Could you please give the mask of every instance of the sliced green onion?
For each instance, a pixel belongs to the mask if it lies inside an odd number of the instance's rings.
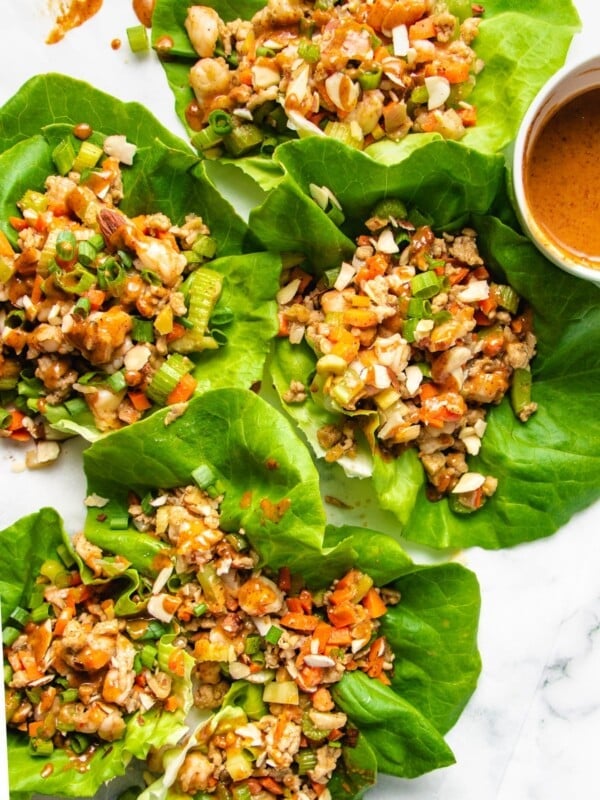
[[[199,617],[205,614],[208,609],[208,607],[206,603],[202,602],[203,603],[198,603],[195,607],[194,605],[193,612],[194,616]]]
[[[112,392],[118,393],[126,389],[127,385],[124,374],[121,370],[119,370],[108,377],[105,384],[109,387]]]
[[[149,343],[154,342],[154,328],[152,320],[142,319],[134,317],[132,321],[132,327],[131,336],[132,340],[136,342]]]
[[[105,246],[105,242],[103,237],[101,233],[97,233],[92,235],[88,240],[84,240],[95,248],[96,252],[100,252]]]
[[[46,559],[40,567],[40,574],[48,579],[51,583],[60,588],[64,588],[71,584],[71,576],[62,563],[55,559]]]
[[[44,603],[31,610],[31,621],[37,624],[46,621],[50,616],[50,611],[51,607],[48,603]]]
[[[10,626],[4,626],[2,630],[2,641],[5,646],[10,647],[16,640],[20,635],[20,630]]]
[[[77,417],[88,410],[87,404],[83,398],[79,397],[75,397],[66,401],[64,405],[69,413],[73,417]]]
[[[420,105],[428,102],[429,97],[429,93],[425,84],[420,86],[416,86],[412,91],[409,98],[411,102],[417,105]]]
[[[228,337],[226,333],[217,328],[211,328],[210,335],[219,347],[223,347],[227,345],[228,341]]]
[[[311,41],[301,41],[298,47],[298,56],[307,62],[313,64],[319,61],[321,53],[319,45]]]
[[[204,258],[209,259],[213,258],[216,252],[217,246],[216,240],[206,234],[200,234],[194,241],[192,245],[192,249],[194,253]]]
[[[63,291],[69,294],[75,294],[80,295],[92,288],[96,282],[96,277],[82,266],[78,264],[71,271],[60,271],[55,274],[54,279],[57,286]]]
[[[68,569],[75,566],[75,560],[71,552],[67,546],[63,542],[56,547],[58,556]]]
[[[84,267],[88,267],[92,265],[97,256],[97,251],[93,244],[88,240],[83,240],[79,242],[78,249],[78,260]]]
[[[129,526],[129,514],[125,511],[123,512],[117,512],[112,514],[109,519],[109,526],[111,530],[126,530]]]
[[[206,127],[203,129],[193,134],[190,140],[192,145],[199,151],[203,152],[211,149],[222,142],[222,135],[219,134],[210,127]]]
[[[430,318],[432,312],[430,300],[419,297],[412,297],[409,301],[407,309],[407,316],[419,319]]]
[[[80,146],[79,151],[72,166],[73,170],[80,173],[94,168],[97,164],[103,154],[103,149],[97,145],[90,141],[83,141]]]
[[[265,640],[272,645],[276,645],[283,634],[283,630],[272,624],[265,634]]]
[[[149,49],[149,42],[147,30],[143,24],[126,28],[126,33],[131,50],[135,53],[143,52]]]
[[[382,71],[381,67],[376,67],[374,68],[361,70],[358,75],[358,81],[362,89],[366,91],[377,89],[381,83],[382,75]]]
[[[409,318],[404,321],[402,331],[402,335],[406,342],[411,343],[415,341],[416,335],[416,330],[421,320],[417,318]]]
[[[259,146],[265,136],[260,129],[255,125],[251,123],[244,123],[233,128],[231,132],[223,136],[223,143],[229,155],[233,157],[239,157],[246,154]]]
[[[245,642],[244,649],[245,654],[250,655],[254,655],[261,650],[261,636],[253,634],[247,637]]]
[[[238,552],[248,549],[248,543],[245,537],[241,534],[237,532],[232,532],[225,535],[226,539],[233,548]]]
[[[232,800],[252,800],[252,794],[248,785],[249,784],[234,784],[231,790],[231,794]]]
[[[82,755],[88,748],[90,743],[88,737],[83,734],[79,733],[72,733],[69,737],[69,744],[72,751],[77,755]]]
[[[338,227],[342,225],[345,220],[345,217],[341,209],[336,206],[332,204],[328,211],[326,213],[327,217]]]
[[[9,614],[9,620],[19,626],[23,627],[30,619],[30,612],[23,608],[18,606]]]
[[[439,278],[435,272],[429,270],[425,272],[419,273],[412,278],[410,282],[412,295],[419,298],[430,298],[438,294],[440,290],[440,282]]]
[[[273,58],[276,54],[276,51],[269,47],[263,46],[256,47],[256,56],[261,57]]]
[[[84,318],[88,316],[91,309],[91,305],[90,300],[86,297],[79,297],[73,308],[72,313],[79,316]]]
[[[142,663],[146,668],[151,669],[154,667],[157,658],[158,652],[156,647],[150,644],[145,644],[140,653],[140,658]]]
[[[518,418],[521,414],[531,402],[532,376],[530,370],[523,368],[516,368],[513,373],[510,395],[511,407]]]
[[[63,704],[76,702],[79,697],[78,688],[69,688],[60,693],[60,698]]]
[[[208,122],[211,129],[220,136],[231,133],[233,129],[233,124],[231,115],[226,111],[222,109],[215,109],[208,115]]]
[[[65,176],[72,168],[73,162],[75,161],[76,155],[72,141],[68,138],[67,138],[58,143],[52,152],[52,158],[56,166],[58,173]]]
[[[37,757],[49,757],[54,751],[53,741],[40,738],[41,737],[36,737],[29,740],[29,750],[31,755]]]
[[[210,465],[206,464],[202,464],[192,471],[191,476],[200,489],[206,489],[215,482],[217,475]]]
[[[55,243],[55,257],[57,262],[61,267],[72,263],[77,260],[77,239],[71,231],[63,230],[58,233]]]

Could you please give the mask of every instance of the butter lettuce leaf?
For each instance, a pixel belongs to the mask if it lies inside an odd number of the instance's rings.
[[[514,0],[493,0],[484,4],[485,9],[474,44],[477,55],[484,65],[469,100],[477,109],[477,125],[467,130],[462,142],[470,148],[489,153],[500,151],[513,139],[526,109],[538,91],[563,63],[574,35],[580,28],[580,19],[571,0],[545,0],[525,5]],[[173,94],[176,112],[191,136],[194,132],[185,110],[195,98],[189,81],[189,69],[198,59],[183,24],[191,1],[157,0],[153,18],[152,42],[160,54],[160,43],[169,40],[172,44],[162,62],[166,77]],[[375,160],[385,163],[395,163],[407,157],[411,151],[432,140],[432,134],[410,134],[399,142],[383,140],[370,145],[365,151]],[[261,0],[212,0],[208,3],[226,22],[238,18],[249,19],[266,4]],[[268,158],[253,155],[234,160],[236,164],[266,188],[273,185],[273,162]]]
[[[133,758],[145,759],[151,747],[173,746],[187,730],[184,720],[192,701],[191,677],[192,657],[186,656],[183,676],[173,675],[174,692],[180,700],[180,706],[175,712],[162,712],[158,709],[132,714],[128,719],[124,736],[119,741],[101,743],[86,761],[85,769],[79,769],[74,765],[72,753],[56,748],[49,756],[42,758],[32,754],[27,738],[9,727],[7,732],[8,773],[11,797],[29,797],[32,793],[65,797],[92,797],[100,787],[115,778],[124,774]],[[7,623],[9,616],[15,607],[28,608],[31,595],[42,564],[47,559],[61,559],[57,549],[62,546],[71,550],[69,537],[57,512],[49,508],[42,508],[39,512],[26,516],[0,532],[0,544],[3,554],[0,570],[0,596],[3,624]],[[166,664],[172,645],[167,640],[158,642],[158,650]]]
[[[217,190],[206,173],[205,166],[187,144],[169,132],[146,110],[136,104],[122,102],[80,81],[56,74],[33,77],[0,110],[0,170],[3,177],[0,187],[0,227],[15,244],[17,234],[7,220],[18,213],[16,203],[28,188],[42,188],[46,177],[55,172],[51,154],[55,145],[69,135],[75,123],[87,121],[97,134],[122,134],[138,147],[132,167],[123,167],[124,198],[119,207],[129,216],[162,211],[175,223],[183,223],[189,213],[201,215],[217,245],[216,258],[209,265],[223,276],[223,288],[217,309],[226,308],[233,319],[222,329],[227,343],[215,350],[191,354],[196,366],[193,373],[198,382],[196,392],[224,386],[250,387],[261,379],[271,340],[277,332],[275,296],[279,283],[281,260],[277,254],[264,252],[246,224]],[[72,419],[66,410],[64,417],[50,422],[62,433],[79,434],[91,441],[100,435],[89,413]]]
[[[399,459],[343,459],[345,473],[370,480],[381,507],[394,513],[400,524],[395,534],[437,548],[480,546],[495,549],[551,535],[577,512],[600,498],[600,419],[589,405],[600,389],[600,288],[564,273],[545,260],[517,227],[507,188],[507,175],[502,156],[482,154],[458,144],[434,139],[413,151],[404,162],[392,165],[375,164],[365,155],[322,138],[282,144],[275,157],[285,171],[285,179],[250,216],[250,223],[268,248],[280,240],[289,252],[305,254],[307,269],[316,274],[338,265],[355,250],[352,243],[377,200],[397,196],[429,217],[437,230],[452,230],[466,223],[477,229],[479,249],[497,280],[510,283],[532,308],[539,351],[532,364],[533,398],[539,409],[524,425],[515,418],[507,399],[490,410],[481,453],[470,461],[471,469],[498,477],[498,491],[476,514],[455,516],[445,499],[434,504],[427,499],[424,473],[415,452],[407,451]],[[294,377],[308,385],[317,359],[306,344],[296,346],[278,338],[269,364],[272,380],[282,398]],[[281,404],[308,439],[317,457],[323,455],[315,433],[325,423],[339,419],[309,397],[303,404]],[[329,187],[341,204],[345,219],[338,229],[311,198],[309,184]],[[294,207],[294,221],[283,224],[288,208]]]

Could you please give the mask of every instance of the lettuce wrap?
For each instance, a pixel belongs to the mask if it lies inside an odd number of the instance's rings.
[[[122,519],[133,494],[143,498],[149,491],[187,485],[192,475],[209,470],[223,495],[220,523],[222,530],[234,532],[243,529],[250,544],[260,557],[260,563],[272,571],[284,566],[303,577],[310,588],[320,589],[353,565],[370,574],[377,586],[389,585],[401,593],[401,602],[389,610],[381,626],[397,657],[390,687],[361,674],[347,673],[333,691],[336,702],[360,732],[358,749],[345,752],[343,771],[333,780],[333,797],[357,797],[374,782],[377,771],[410,778],[454,761],[442,735],[455,723],[474,688],[481,665],[475,642],[480,593],[474,576],[459,564],[417,566],[391,537],[361,528],[328,526],[320,500],[318,475],[308,451],[295,435],[291,423],[259,396],[245,390],[223,389],[208,392],[190,402],[186,413],[166,426],[162,411],[130,428],[115,432],[92,444],[83,454],[89,496],[110,500],[101,509],[90,507],[85,525],[85,537],[107,556],[119,554],[142,576],[154,576],[166,546],[131,526],[115,530],[110,520]],[[169,797],[169,778],[159,778],[147,791],[147,798]],[[168,756],[175,761],[184,757],[188,743]]]
[[[182,676],[172,674],[175,695],[179,700],[179,708],[168,712],[157,708],[133,713],[128,717],[124,736],[117,741],[102,742],[82,760],[83,767],[70,749],[55,748],[49,755],[42,757],[31,749],[28,738],[12,728],[7,731],[10,797],[28,798],[37,793],[67,797],[93,796],[102,785],[125,773],[132,759],[145,760],[151,746],[173,746],[186,731],[185,718],[191,703],[190,674],[192,658],[187,658]],[[5,641],[9,632],[15,631],[16,623],[12,615],[16,608],[27,609],[39,602],[31,599],[35,596],[38,576],[47,564],[62,564],[66,553],[76,561],[69,537],[66,533],[59,515],[53,509],[45,508],[18,521],[0,533],[0,539],[6,555],[0,568],[0,597],[2,604],[2,619]],[[173,648],[166,638],[156,645],[166,663]]]
[[[0,228],[15,247],[17,234],[8,219],[19,215],[15,204],[27,190],[41,189],[47,176],[57,172],[51,155],[58,144],[70,138],[73,127],[84,121],[99,135],[122,135],[137,148],[132,166],[123,166],[124,198],[119,207],[129,218],[161,211],[174,223],[181,225],[188,214],[200,215],[217,247],[209,266],[219,277],[223,287],[214,312],[224,311],[226,319],[223,329],[226,346],[191,354],[196,391],[230,385],[249,387],[261,378],[265,358],[276,327],[273,301],[281,265],[277,255],[260,252],[255,238],[248,227],[207,177],[204,166],[184,142],[162,127],[150,113],[138,104],[121,102],[80,81],[56,74],[33,77],[0,110],[0,159],[3,177],[0,193]],[[98,431],[85,413],[75,419],[66,413],[53,420],[60,433],[79,433],[89,438],[97,437]]]
[[[579,30],[580,22],[574,6],[567,0],[529,4],[527,8],[510,0],[495,0],[485,4],[478,34],[473,44],[477,56],[485,65],[477,76],[475,86],[467,101],[477,108],[477,124],[467,129],[462,141],[469,146],[484,152],[497,152],[506,146],[514,137],[524,112],[541,86],[563,63],[573,36]],[[153,15],[152,42],[160,56],[164,42],[169,42],[168,51],[162,60],[166,76],[175,98],[175,109],[189,133],[193,133],[186,111],[194,97],[189,80],[189,70],[198,58],[192,47],[184,25],[187,9],[192,3],[180,3],[173,0],[158,0]],[[403,158],[411,149],[439,134],[412,133],[399,142],[383,139],[367,146],[366,151],[377,160],[391,164]],[[235,159],[235,163],[250,174],[264,187],[271,187],[278,177],[274,163],[268,158],[250,155]],[[249,19],[266,4],[259,0],[228,2],[214,1],[208,4],[227,22],[238,18]],[[449,10],[462,18],[466,15],[464,5],[459,2],[448,2]]]
[[[598,288],[555,269],[518,231],[508,196],[502,156],[484,155],[456,143],[436,141],[414,151],[402,164],[386,167],[332,141],[314,139],[283,144],[274,157],[287,174],[277,189],[252,213],[249,224],[266,245],[305,257],[304,267],[317,276],[338,265],[355,250],[351,240],[363,230],[363,225],[375,203],[383,198],[398,198],[426,215],[436,229],[452,231],[467,223],[477,231],[480,252],[497,280],[511,284],[532,309],[539,350],[532,363],[533,397],[539,409],[524,425],[515,418],[507,399],[491,409],[481,451],[470,463],[473,469],[498,477],[498,490],[486,505],[474,514],[457,516],[445,500],[434,503],[426,499],[424,472],[414,451],[407,451],[398,459],[366,458],[345,461],[346,471],[369,479],[380,505],[396,514],[404,537],[438,548],[477,546],[496,548],[548,536],[600,496],[598,479],[600,424],[589,403],[597,393],[600,381]],[[287,339],[277,339],[269,370],[281,396],[294,378],[309,386],[317,357],[306,343],[291,345]],[[282,404],[309,440],[318,455],[322,455],[315,432],[333,416],[309,397],[303,404]],[[311,197],[311,185],[328,188],[340,203],[344,219],[338,227]]]

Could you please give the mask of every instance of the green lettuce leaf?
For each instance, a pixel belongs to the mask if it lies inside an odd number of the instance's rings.
[[[356,564],[380,585],[387,584],[400,592],[401,602],[389,610],[384,627],[397,656],[396,674],[391,690],[368,678],[349,677],[348,688],[339,691],[352,723],[362,732],[381,770],[408,777],[451,762],[451,755],[442,737],[456,720],[475,687],[481,667],[476,640],[480,600],[476,577],[458,564],[417,567],[392,537],[360,527],[326,525],[320,498],[317,473],[308,452],[284,417],[261,397],[239,389],[213,390],[192,401],[184,415],[165,427],[162,412],[138,424],[135,432],[127,428],[103,438],[85,451],[84,462],[89,491],[109,499],[123,509],[129,489],[143,496],[150,488],[182,486],[200,464],[209,464],[225,488],[221,522],[225,530],[243,527],[252,546],[272,569],[284,565],[303,575],[311,587],[321,587]],[[141,535],[134,530],[110,532],[109,521],[99,520],[97,510],[91,508],[85,528],[86,536],[98,546],[124,554],[132,552],[129,542]],[[372,771],[365,760],[361,773],[351,752],[344,763],[353,794],[334,794],[340,797],[357,797],[370,780]],[[390,702],[395,706],[397,760],[385,745],[388,715],[379,711]],[[265,501],[275,506],[288,498],[292,503],[277,522],[264,515]],[[152,785],[148,798],[170,797],[163,780]],[[372,695],[367,716],[356,705],[357,696]],[[151,570],[153,557],[149,553],[145,569]]]
[[[9,780],[12,796],[28,796],[32,793],[70,797],[93,796],[100,787],[116,777],[124,774],[132,758],[145,759],[151,747],[174,746],[187,729],[184,723],[185,716],[192,703],[191,674],[193,659],[187,655],[183,676],[172,675],[174,690],[180,700],[180,707],[174,712],[162,712],[157,708],[141,714],[133,714],[128,721],[124,737],[118,741],[100,745],[86,762],[85,770],[74,767],[72,758],[66,751],[55,749],[50,756],[42,758],[32,755],[27,738],[9,728],[7,735]],[[0,570],[0,596],[3,624],[16,606],[28,607],[31,593],[42,564],[48,558],[59,559],[57,547],[70,544],[61,519],[53,509],[43,508],[38,512],[25,517],[0,532],[0,544],[3,554]],[[165,639],[158,644],[159,655],[167,664],[169,652],[173,649],[171,643]]]
[[[477,107],[478,124],[467,132],[462,142],[471,148],[490,153],[503,149],[514,137],[525,111],[537,92],[563,63],[574,34],[580,29],[580,21],[576,10],[570,0],[546,0],[525,5],[514,0],[495,0],[485,3],[485,10],[473,48],[484,65],[469,101]],[[189,69],[198,58],[190,43],[184,24],[189,1],[157,0],[153,18],[152,40],[154,47],[167,36],[173,43],[168,57],[161,60],[167,80],[174,95],[176,112],[191,135],[193,131],[186,116],[186,109],[194,97],[189,81]],[[372,158],[383,163],[395,163],[407,157],[411,151],[434,138],[429,134],[411,134],[399,143],[386,140],[370,145],[366,150]],[[207,4],[214,8],[226,22],[241,17],[247,19],[266,4],[261,0],[213,0]],[[252,156],[239,159],[234,162],[267,189],[273,185],[273,162],[263,157]]]
[[[161,211],[180,224],[191,211],[202,216],[217,243],[217,254],[210,267],[223,275],[223,288],[219,304],[232,312],[234,320],[223,329],[228,343],[216,350],[193,355],[198,392],[225,386],[250,387],[261,378],[270,343],[277,330],[274,296],[277,290],[281,263],[276,253],[251,252],[259,247],[248,227],[219,193],[206,174],[205,167],[184,142],[167,131],[143,107],[121,102],[79,81],[53,74],[32,78],[0,110],[0,150],[6,150],[0,157],[0,168],[3,178],[0,188],[0,227],[16,244],[16,233],[8,222],[10,216],[17,214],[16,202],[28,188],[41,188],[47,175],[55,171],[51,156],[52,148],[67,135],[74,124],[86,120],[95,130],[106,134],[121,133],[138,146],[133,166],[123,170],[124,199],[120,206],[128,215]],[[91,416],[74,419],[66,416],[54,424],[61,433],[80,434],[91,440],[99,437]]]
[[[386,197],[399,197],[431,218],[435,227],[443,231],[468,222],[479,231],[479,248],[497,279],[511,284],[532,307],[539,351],[533,362],[533,397],[539,409],[525,425],[515,419],[507,399],[489,411],[489,423],[479,456],[470,460],[473,469],[499,478],[498,492],[475,514],[458,516],[451,512],[446,500],[434,504],[426,499],[424,471],[412,450],[395,460],[365,457],[341,461],[346,473],[370,480],[381,507],[394,513],[400,524],[397,534],[436,548],[480,546],[496,549],[549,535],[599,497],[600,419],[590,408],[590,398],[598,395],[600,378],[600,315],[598,287],[567,275],[546,261],[519,231],[501,221],[514,220],[506,188],[507,177],[502,157],[482,154],[455,143],[434,139],[411,153],[403,163],[387,166],[372,163],[365,154],[351,151],[323,138],[282,144],[275,157],[287,173],[277,188],[250,216],[250,224],[268,248],[280,241],[286,250],[306,255],[307,268],[319,275],[354,252],[352,242],[376,201]],[[277,339],[270,363],[271,378],[281,396],[294,378],[309,384],[316,360],[308,345],[291,346],[287,340]],[[337,418],[310,398],[304,404],[282,404],[320,456],[316,432],[326,422],[335,422]],[[310,197],[309,184],[330,187],[342,206],[346,220],[338,230]],[[292,224],[286,215],[289,208],[294,208]]]

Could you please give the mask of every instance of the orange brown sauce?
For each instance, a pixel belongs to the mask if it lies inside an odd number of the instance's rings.
[[[61,41],[68,32],[74,28],[79,26],[91,18],[100,10],[103,0],[60,0],[54,27],[51,31],[46,40],[46,44],[53,44]]]
[[[532,216],[551,241],[563,251],[576,257],[599,262],[591,265],[600,267],[600,138],[600,86],[580,95],[558,108],[536,137],[524,168],[524,188]]]

